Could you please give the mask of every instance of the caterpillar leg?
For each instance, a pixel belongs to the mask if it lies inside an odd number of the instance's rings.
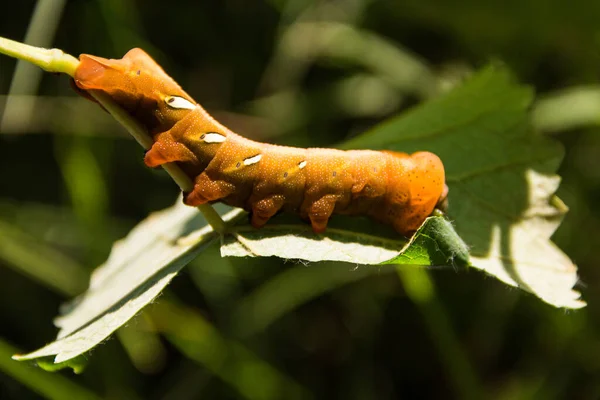
[[[267,221],[277,213],[283,206],[286,198],[282,195],[273,195],[266,198],[257,201],[252,204],[252,211],[251,222],[252,226],[256,228],[260,228],[265,225]]]
[[[337,201],[340,196],[331,194],[322,197],[311,205],[308,214],[311,224],[312,228],[315,233],[321,233],[325,231],[327,226],[328,221],[330,217],[334,210]]]
[[[169,162],[174,162],[197,161],[196,155],[182,144],[173,140],[170,134],[164,132],[159,138],[145,154],[144,161],[147,166],[153,168]]]
[[[234,192],[235,188],[233,184],[220,180],[213,180],[204,172],[196,177],[194,188],[190,193],[184,193],[184,204],[191,206],[196,206],[225,198]]]

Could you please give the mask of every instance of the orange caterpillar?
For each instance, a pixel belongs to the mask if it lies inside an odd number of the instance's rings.
[[[219,201],[251,211],[251,222],[254,227],[261,227],[280,210],[296,213],[310,222],[315,233],[323,232],[332,213],[351,215],[367,215],[381,222],[390,224],[404,236],[413,233],[433,211],[435,207],[445,204],[447,190],[443,164],[437,156],[426,151],[410,154],[388,151],[353,150],[347,151],[316,148],[303,149],[259,143],[239,136],[217,122],[199,105],[142,50],[133,48],[120,60],[106,59],[89,55],[82,55],[74,79],[76,86],[84,91],[99,91],[107,94],[145,127],[153,137],[154,143],[143,159],[148,167],[156,167],[169,162],[177,162],[195,182],[193,190],[184,196],[184,202],[191,206]]]

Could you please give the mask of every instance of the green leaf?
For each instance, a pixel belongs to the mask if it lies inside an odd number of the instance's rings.
[[[449,216],[460,236],[469,247],[473,266],[494,276],[506,283],[527,290],[556,307],[579,308],[586,304],[579,299],[580,294],[572,289],[577,281],[576,266],[549,239],[559,224],[567,208],[553,195],[561,179],[555,173],[564,153],[558,142],[538,134],[531,129],[528,110],[533,96],[530,90],[514,83],[506,70],[497,66],[491,66],[478,73],[462,86],[439,98],[382,124],[369,132],[346,143],[345,148],[374,148],[399,150],[409,152],[426,149],[439,155],[444,162],[449,191]]]
[[[408,242],[396,233],[380,229],[378,233],[366,233],[365,229],[377,227],[373,224],[362,224],[357,227],[335,227],[339,224],[334,221],[324,234],[314,234],[309,226],[303,225],[269,223],[260,230],[245,225],[233,228],[222,240],[221,256],[252,257],[265,257],[276,256],[280,258],[313,262],[326,261],[338,261],[359,264],[373,265],[380,264],[445,265],[468,266],[468,249],[454,230],[451,223],[442,217],[429,217]]]
[[[39,367],[46,371],[51,372],[55,372],[67,368],[71,368],[75,374],[79,374],[83,372],[88,363],[88,359],[83,355],[81,355],[76,357],[60,363],[55,363],[54,357],[44,357],[36,359],[35,362]]]
[[[124,240],[115,244],[107,262],[94,271],[88,291],[69,305],[67,314],[57,317],[55,323],[60,329],[57,340],[38,350],[25,355],[14,355],[15,360],[40,360],[40,365],[48,368],[47,357],[55,356],[53,362],[59,364],[75,358],[87,352],[107,338],[112,333],[134,316],[146,305],[155,299],[182,267],[186,264],[218,237],[206,223],[196,209],[184,206],[180,200],[175,206],[151,215],[132,230]],[[225,220],[230,220],[239,214],[238,209],[225,214]],[[223,206],[221,210],[230,210]],[[73,366],[67,363],[62,366]]]
[[[394,258],[385,262],[385,264],[408,264],[417,265],[448,266],[448,265],[465,267],[469,265],[469,252],[467,246],[457,234],[450,222],[444,218],[440,217],[429,217],[414,235],[404,249]]]

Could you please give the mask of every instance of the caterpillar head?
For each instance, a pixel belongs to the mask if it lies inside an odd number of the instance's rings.
[[[150,56],[141,49],[136,48],[131,50],[121,59],[110,59],[84,54],[80,56],[80,64],[75,72],[74,81],[78,89],[82,89],[84,95],[89,91],[98,91],[106,94],[146,127],[151,135],[168,130],[176,123],[197,107],[192,98],[170,77],[163,70]]]

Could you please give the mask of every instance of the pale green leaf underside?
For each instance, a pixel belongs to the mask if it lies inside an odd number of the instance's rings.
[[[176,205],[166,210],[153,214],[133,229],[125,239],[115,244],[109,258],[105,264],[94,271],[88,291],[68,306],[72,309],[56,319],[55,323],[60,329],[57,340],[34,352],[24,355],[14,356],[18,360],[28,360],[53,356],[55,364],[64,362],[88,351],[103,341],[113,332],[137,314],[142,308],[155,299],[181,268],[218,237],[194,208],[186,207],[179,200]],[[226,221],[233,219],[239,214],[239,210],[234,210],[224,216]]]
[[[286,259],[314,262],[323,261],[338,261],[350,263],[371,265],[385,263],[424,265],[449,265],[455,263],[463,266],[468,264],[468,252],[465,246],[455,232],[451,224],[441,217],[430,217],[408,243],[397,234],[387,237],[371,235],[353,230],[330,227],[324,234],[314,234],[309,226],[303,225],[289,225],[269,224],[259,230],[244,226],[235,228],[222,239],[221,256],[264,257],[275,256]],[[461,249],[445,252],[439,250],[448,246],[448,242]]]
[[[250,257],[266,257],[275,256],[286,259],[301,260],[310,262],[327,261],[339,261],[360,264],[378,264],[396,256],[405,243],[401,240],[395,240],[362,234],[358,232],[340,229],[330,229],[323,235],[317,235],[313,233],[310,227],[299,225],[289,225],[269,224],[259,230],[245,226],[233,229],[231,234],[225,235],[222,242],[221,256]]]

